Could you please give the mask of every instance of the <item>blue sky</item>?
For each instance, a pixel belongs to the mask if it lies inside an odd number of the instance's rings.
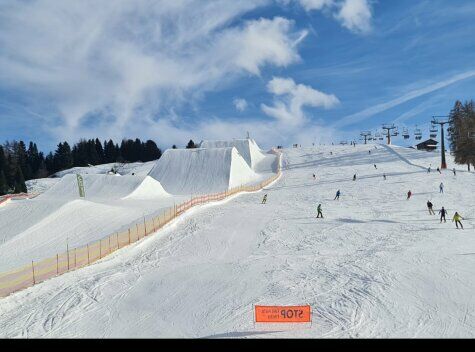
[[[243,138],[247,130],[263,146],[335,142],[357,138],[361,130],[376,130],[383,123],[396,123],[400,128],[420,126],[427,138],[430,116],[448,114],[456,99],[472,99],[475,86],[475,2],[471,0],[446,1],[376,0],[327,0],[193,1],[104,1],[0,1],[0,140],[22,139],[36,141],[42,150],[50,150],[61,140],[76,141],[80,138],[153,138],[164,149],[173,144],[184,145],[190,139]]]

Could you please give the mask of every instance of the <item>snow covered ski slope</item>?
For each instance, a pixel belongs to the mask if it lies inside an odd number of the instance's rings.
[[[163,154],[149,174],[153,178],[160,182],[166,191],[173,194],[205,194],[223,191],[259,179],[259,177],[246,163],[233,146],[227,148],[197,149],[169,149]]]
[[[369,145],[350,146],[326,146],[284,150],[284,171],[282,177],[263,191],[239,196],[218,204],[195,208],[158,233],[133,246],[118,251],[94,265],[52,279],[0,300],[0,337],[244,337],[262,338],[285,337],[475,337],[475,306],[473,295],[475,288],[475,174],[464,172],[466,167],[460,166],[456,176],[449,170],[427,173],[425,166],[436,167],[437,154],[413,151],[406,156],[403,149]],[[312,306],[312,327],[272,330],[253,324],[253,307],[257,305],[287,305],[308,304]],[[437,215],[428,215],[426,200],[431,200],[437,212],[443,205],[449,212],[447,223],[440,223]],[[456,210],[463,216],[464,230],[457,230],[450,220]],[[316,219],[316,205],[322,204],[324,219]],[[267,204],[260,204],[264,193],[268,193]],[[438,193],[440,181],[445,185],[444,193]],[[342,192],[339,200],[333,200],[338,189]],[[408,201],[406,195],[410,189],[413,195]],[[449,156],[449,169],[454,166]]]

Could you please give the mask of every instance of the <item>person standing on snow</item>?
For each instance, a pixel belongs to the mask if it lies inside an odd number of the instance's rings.
[[[431,167],[430,165],[427,172],[430,173],[431,171]]]
[[[340,190],[337,190],[336,195],[334,199],[335,200],[339,200],[340,194]]]
[[[456,170],[454,167],[453,170],[452,169],[454,176],[456,176]]]
[[[453,217],[452,222],[456,221],[455,222],[457,230],[458,228],[458,224],[460,224],[462,230],[463,228],[463,226],[460,220],[464,218],[462,216],[457,213],[459,212],[455,212],[454,216]]]
[[[267,195],[266,193],[263,197],[261,205],[262,204],[266,204],[267,196]]]
[[[374,168],[377,169],[376,164],[374,164]]]
[[[407,194],[407,200],[409,200],[412,194],[413,193],[409,190]]]
[[[316,179],[316,175],[314,173],[313,175],[313,179],[315,180]]]
[[[317,218],[321,217],[322,218],[323,218],[322,209],[321,210],[321,205],[320,203],[317,207]]]
[[[446,216],[447,212],[444,208],[443,206],[439,212],[440,216],[441,214],[440,220],[440,222],[441,224],[443,219],[445,223],[446,221]]]
[[[430,215],[435,215],[435,212],[433,210],[433,205],[428,199],[427,204],[427,205],[429,212]]]
[[[444,193],[443,188],[444,190],[444,184],[441,182],[439,186],[439,187],[440,192],[438,193]]]
[[[441,173],[440,168],[438,166],[437,168],[437,172],[438,171],[440,175]]]
[[[386,176],[387,175],[383,174],[383,179],[386,180]]]
[[[353,179],[354,182],[356,179],[356,174],[354,174]]]

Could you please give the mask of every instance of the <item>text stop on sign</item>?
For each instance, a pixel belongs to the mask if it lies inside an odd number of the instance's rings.
[[[306,323],[311,322],[311,309],[309,305],[304,306],[255,306],[255,321],[258,323]]]

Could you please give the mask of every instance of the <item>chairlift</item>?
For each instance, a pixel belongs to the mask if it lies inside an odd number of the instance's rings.
[[[403,128],[403,130],[402,134],[404,139],[409,139],[410,137],[409,132],[407,128]]]
[[[437,136],[437,127],[433,124],[432,123],[430,130],[430,138],[436,138]]]
[[[422,138],[422,133],[420,129],[418,128],[417,127],[414,131],[414,135],[416,140],[421,140]]]

